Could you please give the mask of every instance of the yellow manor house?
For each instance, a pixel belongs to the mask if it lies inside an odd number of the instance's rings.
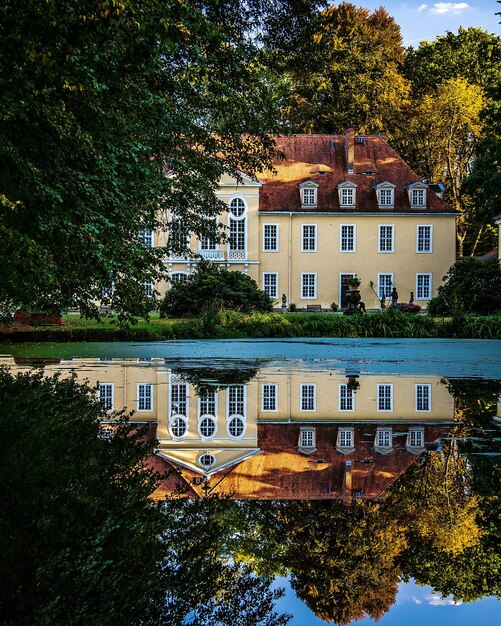
[[[321,307],[328,310],[333,302],[346,307],[347,280],[356,274],[361,281],[361,297],[368,308],[379,308],[382,295],[388,299],[394,286],[401,301],[408,301],[412,292],[416,303],[426,306],[455,259],[457,213],[443,201],[443,186],[424,183],[387,143],[383,136],[360,136],[350,129],[343,135],[298,135],[277,138],[277,149],[285,155],[285,159],[274,162],[275,172],[265,172],[258,181],[244,175],[239,183],[229,177],[220,181],[218,196],[228,204],[228,210],[220,219],[227,226],[228,242],[221,246],[209,239],[190,238],[189,246],[193,253],[230,269],[247,273],[278,303],[283,295],[300,309]],[[176,255],[166,260],[171,280],[187,280],[199,259]],[[169,285],[161,284],[158,290],[163,294]],[[153,237],[147,233],[146,238],[153,246]]]

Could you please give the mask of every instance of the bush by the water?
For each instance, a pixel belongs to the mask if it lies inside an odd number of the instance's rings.
[[[451,267],[444,279],[446,283],[438,288],[436,297],[432,299],[428,307],[428,312],[433,315],[447,315],[461,313],[470,313],[486,315],[501,311],[501,268],[498,259],[483,261],[472,258],[466,258],[458,261]]]
[[[187,283],[174,283],[161,303],[160,308],[160,317],[191,317],[198,316],[205,311],[222,309],[237,310],[245,313],[254,311],[265,312],[272,310],[273,301],[266,293],[259,289],[256,282],[249,276],[237,271],[230,271],[202,261]]]
[[[398,310],[403,313],[413,314],[417,314],[421,312],[421,306],[417,304],[409,302],[401,302],[403,303],[398,303]]]

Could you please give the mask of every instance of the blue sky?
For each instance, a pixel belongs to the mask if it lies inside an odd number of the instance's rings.
[[[417,47],[422,40],[432,40],[449,30],[456,33],[460,25],[466,27],[473,26],[480,27],[488,32],[501,35],[500,16],[496,16],[495,13],[501,11],[501,5],[494,0],[463,0],[451,2],[447,1],[425,0],[409,0],[405,2],[397,0],[348,0],[358,6],[363,6],[372,10],[383,5],[400,26],[405,46],[411,45]]]
[[[451,597],[443,598],[437,594],[433,594],[431,587],[418,585],[412,581],[406,584],[400,584],[396,602],[377,624],[381,626],[430,626],[434,624],[442,626],[490,626],[501,623],[501,602],[493,598],[486,598],[473,603],[455,603]],[[293,617],[287,626],[326,626],[325,622],[317,618],[302,602],[297,599],[286,579],[278,579],[277,584],[286,588],[286,595],[277,603],[277,608],[281,611],[291,613]],[[362,625],[376,625],[375,621],[370,619],[352,623]]]

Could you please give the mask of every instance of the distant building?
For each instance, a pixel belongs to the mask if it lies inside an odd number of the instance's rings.
[[[239,184],[230,178],[222,179],[217,195],[228,204],[228,212],[219,218],[227,227],[229,242],[220,245],[206,238],[200,241],[186,234],[189,248],[198,255],[230,269],[247,273],[278,302],[283,294],[301,310],[312,304],[328,309],[333,301],[344,307],[348,279],[356,274],[361,280],[360,292],[367,307],[378,308],[381,296],[389,297],[395,285],[401,301],[407,301],[412,291],[417,304],[426,306],[455,259],[457,213],[442,200],[444,186],[424,183],[386,142],[382,136],[357,136],[351,129],[343,135],[298,135],[277,138],[277,147],[286,157],[274,163],[275,172],[266,172],[257,180],[244,176]],[[172,280],[188,280],[198,261],[185,255],[174,255],[165,261]],[[161,294],[168,288],[167,283],[157,286]],[[165,234],[159,234],[159,241],[165,241]]]

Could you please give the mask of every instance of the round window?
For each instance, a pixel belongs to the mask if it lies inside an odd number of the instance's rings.
[[[244,429],[244,423],[241,417],[235,417],[230,420],[228,427],[228,431],[231,437],[237,438],[242,436]]]
[[[182,437],[185,435],[187,428],[186,423],[184,419],[180,417],[173,418],[171,425],[171,432],[174,437]]]
[[[246,208],[244,201],[240,198],[234,198],[230,203],[230,211],[233,216],[238,218],[243,216],[245,212]]]
[[[214,455],[208,453],[204,453],[199,459],[199,465],[205,469],[208,469],[212,467],[215,463],[215,459]]]
[[[213,419],[209,417],[206,417],[201,420],[200,425],[200,434],[204,437],[208,438],[214,436],[216,429],[215,423]]]

